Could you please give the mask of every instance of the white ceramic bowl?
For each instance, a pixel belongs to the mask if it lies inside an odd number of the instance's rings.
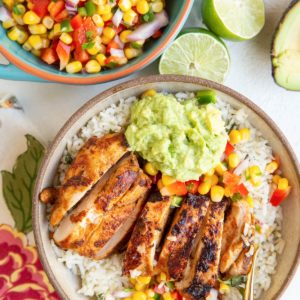
[[[52,284],[63,299],[88,299],[75,292],[80,288],[80,280],[67,269],[63,264],[58,261],[50,243],[48,225],[45,206],[38,201],[38,193],[44,188],[52,185],[53,179],[67,142],[76,133],[86,124],[89,119],[111,104],[116,102],[121,98],[125,98],[135,95],[139,95],[146,90],[151,89],[173,92],[186,91],[195,91],[203,88],[215,89],[220,97],[235,107],[244,109],[248,115],[250,122],[258,128],[269,141],[275,153],[279,153],[282,160],[282,168],[293,188],[289,198],[283,202],[283,237],[286,243],[283,253],[278,258],[278,264],[276,273],[272,279],[272,284],[269,290],[261,296],[261,300],[279,299],[280,295],[283,293],[294,274],[299,261],[300,251],[300,176],[299,165],[293,152],[286,139],[273,121],[259,108],[248,99],[227,87],[203,79],[183,76],[158,75],[141,78],[123,83],[104,92],[89,101],[70,118],[59,132],[48,150],[42,165],[37,179],[33,202],[33,220],[34,232],[40,257],[45,270]]]

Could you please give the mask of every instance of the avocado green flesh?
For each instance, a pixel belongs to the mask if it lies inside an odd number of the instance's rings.
[[[220,111],[212,104],[199,106],[196,99],[185,100],[179,103],[173,95],[164,95],[159,93],[150,97],[146,97],[132,105],[130,124],[125,133],[128,142],[132,150],[137,152],[146,160],[150,162],[159,170],[164,174],[171,176],[180,181],[194,180],[198,180],[201,175],[215,167],[218,164],[226,146],[227,136]]]
[[[289,90],[296,90],[300,91],[300,1],[291,7],[291,9],[286,12],[285,16],[281,22],[277,32],[276,31],[272,52],[272,61],[274,78],[277,84]]]

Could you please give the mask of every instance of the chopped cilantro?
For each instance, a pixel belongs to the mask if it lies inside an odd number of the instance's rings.
[[[147,13],[142,16],[142,21],[145,23],[152,22],[154,20],[154,16],[155,16],[152,10],[150,9]]]
[[[183,198],[179,196],[172,196],[172,200],[171,205],[173,207],[180,207],[183,200]]]
[[[16,15],[21,15],[22,13],[23,12],[19,9],[18,5],[14,5],[12,11],[13,9],[13,13]]]
[[[241,276],[236,276],[224,281],[220,281],[232,287],[237,287],[241,285],[242,284],[246,283],[246,281],[247,277],[243,275]]]
[[[239,193],[235,193],[231,198],[232,201],[235,202],[236,202],[243,199],[242,195]]]
[[[84,50],[93,48],[95,44],[95,42],[87,42],[82,45],[82,49],[84,49]]]
[[[93,39],[94,35],[94,31],[90,30],[88,30],[88,32],[87,30],[85,34],[88,41],[89,42]]]
[[[65,157],[65,163],[67,164],[71,164],[73,160],[72,156],[68,153]]]

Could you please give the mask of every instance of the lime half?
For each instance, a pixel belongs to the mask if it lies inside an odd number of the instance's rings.
[[[224,80],[228,72],[230,64],[230,58],[226,47],[222,41],[207,30],[202,29],[197,32],[192,32],[184,34],[175,40],[171,46],[165,51],[160,60],[159,69],[160,74],[174,74],[196,76],[222,83]]]
[[[233,40],[247,40],[252,38],[258,34],[264,26],[265,20],[265,15],[264,0],[203,0],[202,13],[204,22],[211,31],[222,37]]]

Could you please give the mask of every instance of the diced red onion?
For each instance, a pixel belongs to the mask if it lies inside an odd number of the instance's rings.
[[[9,10],[2,6],[1,8],[0,6],[0,21],[5,22],[11,19],[12,18],[10,13]]]
[[[249,167],[249,163],[250,163],[248,159],[243,160],[238,166],[237,166],[233,172],[235,174],[239,176]]]
[[[101,35],[103,31],[103,27],[97,27],[97,32],[99,36]]]
[[[155,14],[155,17],[153,21],[148,23],[145,23],[141,25],[134,31],[129,35],[127,37],[128,40],[132,42],[141,40],[145,40],[149,38],[161,28],[166,26],[169,22],[168,16],[165,10],[163,10],[163,11],[157,14]]]
[[[113,296],[116,298],[126,298],[131,296],[132,294],[132,292],[130,291],[117,291],[113,293]]]
[[[111,48],[110,50],[110,54],[113,56],[122,58],[125,57],[124,51],[121,49]]]
[[[114,15],[112,19],[113,24],[117,27],[119,27],[120,24],[123,18],[123,12],[119,9],[118,8]]]
[[[118,44],[121,49],[125,48],[124,47],[124,44],[120,39],[119,35],[116,35],[114,39],[114,41]]]
[[[80,0],[66,0],[65,2],[67,7],[68,6],[74,8],[76,8]]]

